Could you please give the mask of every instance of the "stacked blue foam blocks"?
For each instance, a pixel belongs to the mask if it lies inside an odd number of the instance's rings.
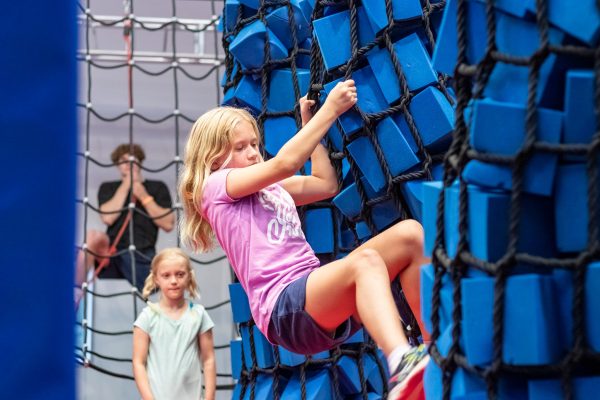
[[[599,207],[588,202],[590,184],[600,188],[599,182],[592,182],[586,167],[586,154],[534,151],[526,160],[522,175],[516,251],[547,259],[575,259],[583,252],[598,245],[599,237],[588,237],[590,224],[598,227],[600,221],[590,221],[589,207]],[[509,223],[512,203],[515,199],[513,168],[504,164],[471,159],[460,170],[460,181],[433,181],[424,184],[422,195],[426,253],[431,256],[439,244],[450,258],[458,257],[461,190],[467,202],[465,235],[469,253],[479,260],[497,264],[504,257],[510,244]],[[574,347],[574,295],[576,284],[574,273],[567,265],[550,268],[511,260],[505,271],[502,323],[503,329],[500,361],[507,365],[537,367],[560,364]],[[469,265],[457,288],[450,276],[430,264],[421,269],[422,316],[427,329],[432,330],[432,301],[436,274],[442,276],[439,295],[437,351],[446,358],[453,344],[453,329],[459,324],[458,347],[470,366],[483,371],[496,361],[493,354],[495,281],[493,272]],[[596,81],[592,59],[552,53],[541,64],[535,98],[537,124],[536,141],[553,146],[563,144],[591,146],[596,125],[594,93]],[[470,101],[464,113],[470,148],[478,153],[509,157],[517,154],[525,143],[529,73],[528,67],[500,62],[493,68],[486,84],[472,90],[480,90],[481,96]],[[535,1],[497,0],[493,10],[496,26],[495,44],[501,53],[528,58],[540,47]],[[547,0],[548,40],[554,46],[572,46],[593,51],[599,42],[600,12],[595,2],[586,1],[573,8],[565,1]],[[580,267],[584,270],[582,307],[585,350],[593,354],[600,352],[600,261],[588,258]],[[556,375],[541,379],[523,375],[501,374],[496,390],[500,399],[528,399],[564,398],[560,377]],[[457,35],[458,0],[448,0],[440,26],[432,65],[437,71],[454,74],[458,58]],[[476,64],[484,60],[486,44],[486,3],[478,0],[464,0],[466,12],[467,63]],[[450,399],[472,399],[488,398],[486,382],[471,370],[458,367],[452,375]],[[571,379],[573,398],[585,399],[600,390],[600,376],[580,368]],[[431,361],[425,372],[426,398],[442,399],[442,369]],[[453,321],[454,294],[460,288],[460,321]],[[440,243],[436,241],[438,217],[442,219],[444,230]],[[438,216],[438,201],[443,193],[443,216]]]
[[[250,399],[250,385],[254,385],[255,398],[270,399],[277,397],[285,399],[297,399],[301,397],[303,379],[302,375],[304,370],[304,384],[308,399],[335,399],[337,392],[345,398],[362,398],[363,389],[360,381],[358,360],[348,355],[339,357],[334,365],[331,351],[326,351],[311,355],[304,355],[291,352],[280,346],[273,347],[253,323],[247,296],[239,283],[232,283],[229,287],[233,319],[240,327],[240,337],[230,342],[231,365],[233,378],[238,381],[234,389],[232,399]],[[368,397],[374,399],[382,399],[386,383],[387,365],[383,353],[379,349],[373,354],[364,353],[360,362],[362,366]],[[346,349],[356,349],[368,340],[368,334],[361,328],[341,346]],[[254,382],[248,382],[250,374],[254,374]],[[334,373],[339,387],[334,387]]]

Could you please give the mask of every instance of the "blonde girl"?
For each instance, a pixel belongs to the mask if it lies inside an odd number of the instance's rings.
[[[313,354],[342,343],[363,324],[388,357],[392,379],[389,384],[394,396],[411,387],[422,373],[427,358],[424,347],[410,349],[403,331],[390,287],[390,280],[398,278],[414,313],[419,317],[419,266],[424,263],[422,226],[416,221],[403,221],[365,243],[346,257],[322,266],[304,236],[295,206],[333,197],[338,191],[338,182],[326,150],[320,142],[334,121],[357,102],[357,92],[353,80],[338,83],[329,94],[321,109],[313,116],[309,109],[315,102],[303,98],[300,102],[303,128],[286,143],[272,159],[264,162],[259,153],[259,134],[255,120],[245,111],[232,108],[216,108],[201,116],[193,126],[187,143],[179,190],[185,215],[181,236],[195,250],[205,251],[212,247],[214,236],[225,251],[240,282],[248,296],[253,317],[258,327],[270,341],[297,353]],[[310,157],[311,163],[311,176],[294,175]]]
[[[143,400],[159,399],[197,400],[201,398],[202,388],[202,379],[201,368],[204,372],[205,388],[204,399],[211,400],[215,399],[216,377],[215,359],[212,330],[214,323],[202,305],[193,303],[185,297],[186,291],[192,299],[198,297],[198,289],[193,268],[187,255],[178,248],[167,248],[158,253],[152,261],[150,273],[146,279],[142,295],[146,298],[158,288],[161,297],[158,303],[148,303],[134,323],[133,344],[133,368],[135,381]]]

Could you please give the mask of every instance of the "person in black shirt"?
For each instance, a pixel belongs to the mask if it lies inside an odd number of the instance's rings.
[[[155,247],[159,228],[167,232],[174,228],[174,215],[171,211],[172,202],[168,188],[164,182],[143,179],[140,166],[146,157],[143,149],[137,144],[121,144],[111,153],[111,159],[120,172],[120,180],[102,183],[97,194],[101,220],[107,225],[106,233],[93,230],[88,232],[86,241],[89,251],[86,257],[82,250],[78,257],[76,272],[76,286],[81,286],[85,278],[87,269],[92,266],[108,262],[98,275],[99,278],[125,278],[141,292],[144,285],[144,281],[150,270],[150,263],[156,252]],[[127,250],[130,245],[130,228],[133,228],[133,245],[135,245],[135,282],[132,268],[132,258]],[[135,209],[130,220],[127,207],[131,200],[135,201]],[[109,249],[113,246],[113,252]]]

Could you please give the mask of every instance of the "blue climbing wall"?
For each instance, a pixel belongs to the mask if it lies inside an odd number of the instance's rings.
[[[0,148],[0,169],[2,192],[0,196],[0,269],[4,272],[0,284],[0,292],[3,306],[0,315],[0,350],[4,367],[0,379],[0,398],[41,399],[74,399],[73,320],[72,286],[74,261],[75,167],[76,142],[75,113],[76,75],[75,62],[76,40],[75,1],[29,1],[3,3],[2,8],[3,22],[0,26],[0,39],[3,56],[0,62],[0,129],[2,141]]]

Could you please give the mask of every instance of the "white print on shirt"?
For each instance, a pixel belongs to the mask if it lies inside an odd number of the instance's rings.
[[[304,237],[299,219],[297,217],[296,210],[284,197],[283,191],[271,191],[264,189],[258,192],[258,199],[265,210],[272,211],[276,214],[269,222],[267,226],[267,240],[272,244],[281,244],[285,237]]]

